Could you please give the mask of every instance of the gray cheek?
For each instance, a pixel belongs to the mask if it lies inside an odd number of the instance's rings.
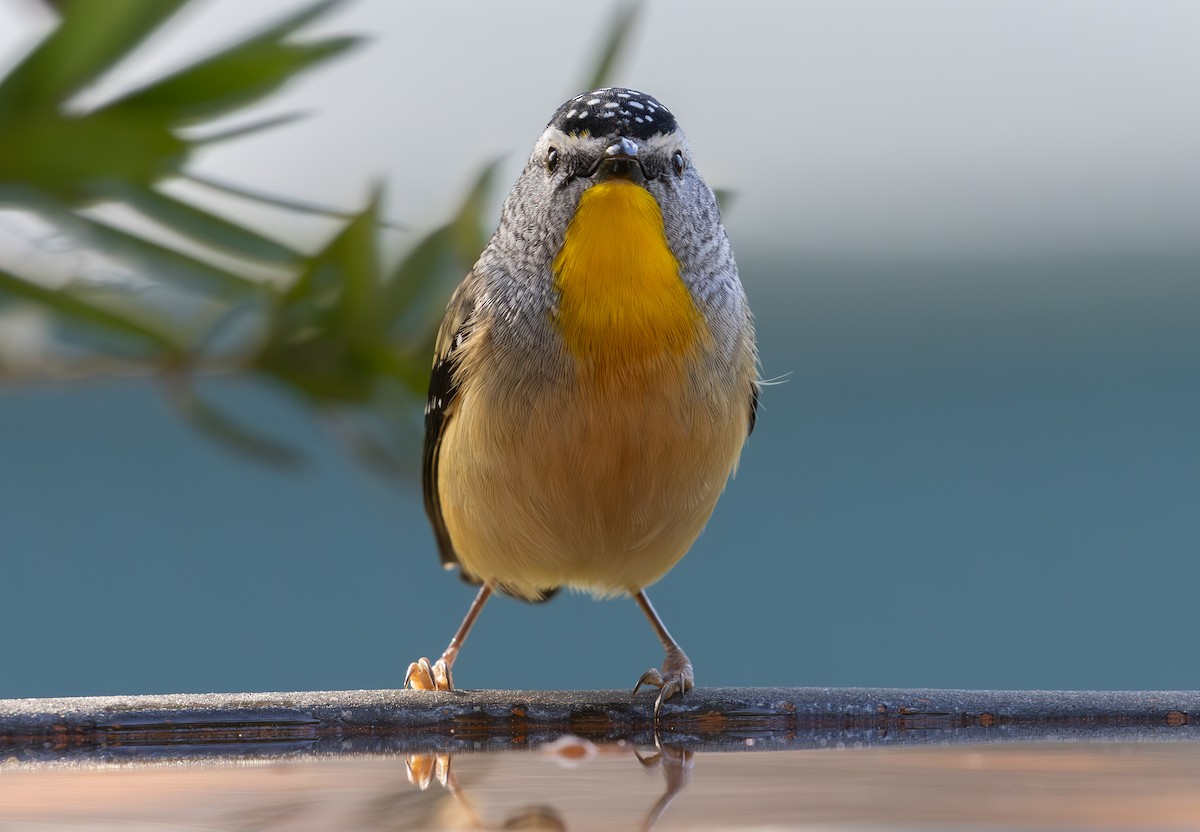
[[[557,181],[546,177],[543,169],[530,166],[514,186],[504,207],[500,225],[480,259],[478,268],[488,275],[493,313],[506,320],[506,330],[520,341],[536,340],[532,336],[544,326],[557,303],[557,292],[553,286],[552,263],[561,249],[567,225],[583,188],[556,188]]]
[[[548,251],[554,245],[550,212],[552,208],[551,184],[540,169],[529,169],[518,181],[504,207],[502,220],[490,247],[496,250],[496,254],[508,259],[511,265],[526,269],[534,269],[539,262],[545,262],[554,255]]]
[[[663,211],[664,226],[668,241],[681,266],[681,273],[694,299],[706,313],[714,328],[716,354],[730,361],[742,339],[742,330],[746,323],[745,303],[730,242],[721,221],[715,197],[698,175],[685,176],[672,187],[660,186],[659,201]]]
[[[703,261],[716,255],[725,242],[725,237],[716,203],[710,190],[698,179],[691,180],[684,178],[672,187],[660,186],[657,196],[663,212],[664,224],[668,239],[676,256],[688,270],[706,271],[717,263]]]

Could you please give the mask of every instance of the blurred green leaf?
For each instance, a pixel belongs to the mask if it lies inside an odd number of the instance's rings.
[[[227,255],[294,263],[296,258],[282,246],[184,203],[167,199],[153,190],[154,183],[179,173],[199,140],[184,139],[175,132],[188,122],[229,111],[266,95],[290,78],[326,58],[344,51],[355,39],[334,37],[313,43],[290,44],[280,41],[342,1],[326,0],[308,6],[254,36],[84,116],[70,116],[61,107],[76,87],[95,80],[83,68],[100,71],[120,60],[184,0],[114,0],[105,3],[75,0],[63,4],[64,20],[0,85],[0,102],[8,102],[0,138],[0,189],[6,193],[41,192],[75,207],[127,190],[118,199],[134,198],[152,218]],[[242,127],[202,141],[216,141],[284,122],[278,119]]]
[[[416,298],[429,290],[435,285],[457,276],[460,281],[466,272],[460,272],[460,264],[455,252],[456,246],[454,223],[447,223],[426,234],[419,241],[400,262],[390,278],[386,281],[381,300],[381,312],[387,320],[394,321],[407,315],[412,309]]]
[[[106,188],[106,195],[130,205],[152,219],[202,244],[224,253],[283,267],[297,265],[302,257],[301,253],[254,231],[192,205],[133,182],[115,182]]]
[[[302,326],[308,326],[318,321],[351,328],[366,338],[378,332],[377,319],[378,308],[374,303],[377,255],[374,228],[379,209],[380,193],[376,188],[366,208],[342,228],[326,247],[311,258],[306,268],[282,297],[281,310],[285,317],[294,314],[302,315]]]
[[[73,227],[106,254],[121,260],[134,267],[146,277],[157,282],[217,291],[240,293],[261,291],[263,287],[259,282],[211,264],[167,246],[156,243],[114,226],[73,213],[69,220],[60,219],[60,223],[66,227]]]
[[[496,173],[503,159],[497,158],[484,166],[472,184],[466,196],[449,225],[453,236],[454,254],[464,271],[472,267],[491,235],[491,230],[484,225],[484,213],[487,207],[488,199],[494,185]]]
[[[350,221],[323,249],[308,260],[298,279],[279,299],[270,336],[255,364],[315,399],[358,402],[369,400],[380,375],[399,375],[398,361],[383,339],[383,319],[380,315],[377,242],[375,235],[381,195],[376,190],[367,208]]]
[[[37,303],[65,322],[78,323],[99,334],[135,339],[163,373],[167,389],[184,419],[227,447],[266,463],[291,466],[300,459],[295,450],[244,426],[196,396],[188,377],[207,368],[248,372],[278,381],[329,416],[346,415],[342,438],[358,457],[379,471],[407,472],[418,450],[410,433],[420,429],[415,407],[427,387],[432,342],[449,293],[475,263],[491,231],[489,204],[498,161],[483,167],[449,220],[420,237],[391,270],[380,266],[381,195],[376,189],[363,211],[344,212],[201,177],[185,169],[195,149],[288,123],[295,115],[269,117],[216,131],[181,130],[237,111],[263,99],[300,74],[361,42],[352,36],[292,42],[294,32],[340,4],[343,0],[312,2],[277,23],[79,116],[66,110],[69,99],[127,56],[187,0],[60,0],[63,21],[0,84],[0,202],[31,210],[74,238],[133,267],[141,286],[146,279],[190,290],[146,299],[130,291],[83,297],[68,288],[52,289],[0,271],[0,292]],[[180,178],[260,203],[338,218],[343,224],[313,256],[160,189],[163,180]],[[198,256],[112,225],[80,210],[95,204],[127,207],[200,247]],[[607,85],[632,32],[641,5],[629,2],[616,9],[587,87]],[[265,282],[252,276],[251,264],[268,265],[291,280]]]
[[[202,138],[195,138],[191,139],[191,145],[196,148],[228,141],[279,127],[305,118],[307,114],[303,113],[289,113],[278,116],[269,117],[238,126],[216,133],[206,135]]]
[[[7,187],[0,181],[0,204],[15,204],[35,212],[62,230],[112,257],[123,261],[141,273],[144,277],[163,283],[201,289],[221,295],[256,293],[266,290],[261,283],[243,275],[235,273],[169,247],[151,241],[114,226],[95,220],[73,210],[63,202],[27,186]]]
[[[52,113],[32,113],[23,118],[10,118],[0,132],[0,183],[26,183],[68,202],[86,202],[95,198],[95,185],[102,180],[123,180],[147,184],[171,173],[187,156],[187,143],[173,135],[161,121],[149,116],[115,115],[101,114],[78,119],[65,120]]]
[[[130,95],[108,106],[105,110],[118,112],[141,111],[169,114],[173,121],[180,126],[218,117],[251,104],[271,94],[302,71],[342,53],[359,42],[358,38],[342,37],[311,43],[294,45],[254,41],[237,50],[217,55]]]
[[[189,172],[184,174],[182,178],[223,193],[268,205],[272,205],[290,211],[317,215],[340,219],[352,219],[356,213],[306,201],[283,197],[263,192]],[[381,227],[399,230],[407,230],[402,224],[387,220],[381,217],[379,221]]]
[[[35,303],[71,321],[132,337],[176,358],[182,355],[182,347],[168,335],[150,324],[91,303],[77,296],[60,289],[53,289],[31,282],[0,270],[0,296],[6,293]]]
[[[399,263],[385,281],[381,296],[381,315],[389,327],[407,335],[406,339],[413,348],[430,347],[450,290],[462,279],[474,264],[488,239],[484,224],[484,211],[501,160],[497,159],[488,164],[480,171],[453,218],[423,237]],[[436,319],[431,322],[429,318],[430,304],[419,305],[418,300],[429,299],[431,294]]]
[[[343,0],[323,0],[288,17],[279,23],[243,41],[132,92],[107,105],[106,110],[122,112],[139,110],[170,115],[173,121],[184,124],[225,115],[232,110],[244,107],[272,93],[301,72],[342,53],[360,42],[357,37],[338,37],[300,44],[286,43],[282,40],[301,26],[339,4]]]
[[[62,20],[55,30],[40,43],[0,84],[0,120],[8,121],[15,113],[36,110],[57,110],[70,96],[98,79],[104,72],[127,56],[166,19],[175,13],[188,0],[71,0],[62,4]]]
[[[34,212],[82,243],[131,266],[140,278],[189,287],[198,310],[185,320],[176,309],[141,301],[134,292],[109,292],[96,299],[82,298],[68,287],[50,288],[0,271],[0,293],[36,303],[64,322],[78,323],[99,335],[135,338],[155,361],[166,359],[168,389],[184,418],[224,445],[268,463],[290,465],[298,459],[295,451],[238,424],[196,396],[184,376],[206,360],[204,350],[257,299],[270,297],[276,323],[262,351],[241,368],[265,370],[315,399],[366,401],[381,377],[395,377],[405,370],[388,349],[378,303],[380,272],[376,254],[377,194],[366,210],[352,217],[324,250],[312,257],[189,202],[163,193],[156,186],[167,177],[179,177],[194,148],[283,124],[295,116],[274,117],[199,138],[180,133],[181,128],[233,112],[262,99],[303,72],[359,43],[358,37],[330,37],[298,43],[289,40],[297,30],[340,4],[342,0],[312,2],[271,26],[84,114],[67,111],[69,99],[123,59],[187,0],[63,0],[61,22],[0,84],[0,201]],[[123,205],[225,259],[257,262],[293,272],[296,280],[284,291],[246,275],[83,214],[78,209],[100,202]],[[188,331],[186,346],[176,334],[180,326]],[[103,348],[104,338],[87,348]]]
[[[593,70],[582,88],[569,91],[570,96],[582,91],[593,90],[610,85],[613,71],[628,41],[641,10],[641,2],[626,2],[617,7],[613,15],[612,21]]]

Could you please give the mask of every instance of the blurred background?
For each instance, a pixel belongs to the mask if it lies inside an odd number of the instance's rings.
[[[125,0],[101,4],[3,0],[0,20],[0,697],[135,693],[399,687],[408,661],[442,651],[474,592],[441,570],[420,503],[416,453],[431,326],[497,219],[500,202],[552,111],[596,76],[653,93],[681,119],[709,184],[726,192],[726,218],[758,324],[767,391],[740,470],[699,543],[650,595],[696,665],[699,684],[1088,689],[1200,689],[1195,592],[1200,583],[1200,114],[1195,105],[1200,7],[1189,2],[1051,0],[731,2],[654,0],[637,9],[609,4],[223,1]],[[662,651],[633,603],[564,595],[536,608],[501,598],[489,605],[455,669],[461,687],[628,688]]]

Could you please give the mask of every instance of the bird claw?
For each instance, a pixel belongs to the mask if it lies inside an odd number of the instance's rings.
[[[659,693],[655,701],[654,718],[658,719],[664,702],[674,697],[679,696],[694,687],[694,673],[692,665],[685,654],[680,650],[668,652],[661,670],[652,667],[642,674],[633,690],[635,696],[643,685],[659,688]]]
[[[403,687],[416,690],[439,691],[448,691],[453,690],[453,681],[450,666],[443,657],[431,664],[427,657],[421,657],[418,661],[410,663],[404,681]]]
[[[654,770],[662,767],[666,768],[691,769],[693,765],[694,752],[685,748],[662,744],[656,731],[655,736],[656,752],[649,756],[644,756],[635,749],[634,754],[640,765],[647,770]]]

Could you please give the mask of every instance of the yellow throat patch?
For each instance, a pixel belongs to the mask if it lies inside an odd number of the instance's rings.
[[[679,274],[679,266],[666,239],[661,211],[654,197],[642,186],[621,179],[595,183],[582,194],[576,213],[567,228],[564,243],[552,266],[561,298],[556,323],[571,353],[601,369],[628,365],[632,362],[662,356],[682,356],[692,351],[702,330],[702,317]]]

